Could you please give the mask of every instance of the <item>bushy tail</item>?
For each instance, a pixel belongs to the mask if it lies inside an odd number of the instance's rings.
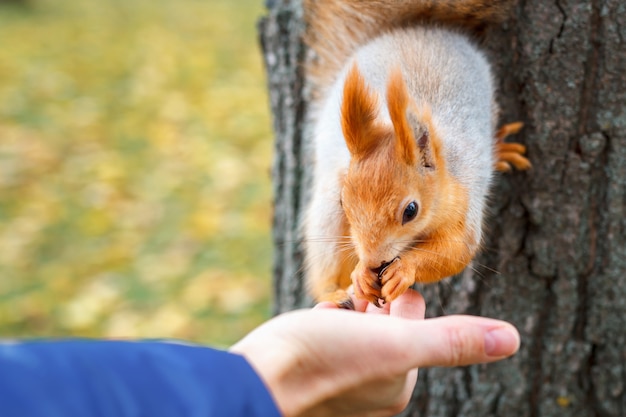
[[[350,55],[361,45],[373,38],[393,28],[424,22],[468,29],[475,32],[481,32],[486,24],[505,20],[516,0],[336,0],[304,0],[305,14],[307,29],[305,40],[316,55],[308,65],[308,74],[313,83],[314,91],[318,93],[330,86]]]

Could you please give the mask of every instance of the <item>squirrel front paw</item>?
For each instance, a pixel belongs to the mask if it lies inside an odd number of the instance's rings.
[[[351,275],[351,279],[353,284],[354,293],[357,298],[366,300],[371,303],[372,303],[378,307],[381,307],[380,301],[381,297],[381,285],[377,274],[359,262]]]
[[[405,262],[403,263],[401,257],[396,257],[379,273],[379,277],[382,288],[381,289],[381,297],[386,302],[391,302],[404,293],[415,281],[415,272],[411,265]]]
[[[368,268],[359,263],[351,275],[355,295],[359,298],[372,303],[378,307],[381,307],[381,301],[385,303],[391,302],[406,291],[415,281],[415,271],[411,264],[402,262],[401,258],[397,257],[391,261],[378,268],[374,269]]]

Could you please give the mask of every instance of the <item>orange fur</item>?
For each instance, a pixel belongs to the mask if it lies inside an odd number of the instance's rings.
[[[447,170],[437,130],[427,109],[419,109],[410,101],[400,70],[392,72],[387,89],[387,101],[394,130],[381,134],[382,129],[372,122],[362,125],[344,121],[355,120],[364,112],[358,105],[375,102],[376,98],[371,96],[357,70],[353,68],[345,85],[360,84],[351,90],[362,97],[344,96],[343,109],[343,125],[346,141],[354,142],[348,146],[353,156],[344,183],[342,194],[344,210],[359,261],[351,276],[357,296],[376,303],[380,297],[390,302],[415,282],[433,282],[459,271],[470,261],[476,249],[475,236],[469,236],[464,225],[467,193]],[[402,225],[402,214],[407,201],[414,199],[419,202],[420,219],[411,224]],[[382,264],[392,261],[396,257],[400,258],[383,275],[380,281],[376,271]],[[427,140],[423,149],[418,144],[414,132],[426,132]],[[433,161],[424,166],[424,156],[426,152]],[[417,125],[412,125],[408,117],[412,114]],[[396,248],[398,241],[404,242]]]
[[[518,122],[507,124],[501,127],[496,133],[495,160],[495,169],[502,172],[507,172],[512,170],[511,164],[518,170],[525,170],[530,169],[532,165],[529,160],[522,155],[526,152],[526,148],[524,145],[517,143],[507,143],[503,140],[509,135],[517,133],[522,129],[524,123]]]
[[[503,21],[515,3],[514,0],[499,0],[495,1],[483,0],[394,0],[392,4],[387,0],[304,0],[305,20],[307,27],[304,40],[315,53],[315,58],[308,63],[307,70],[309,78],[313,85],[313,96],[324,95],[324,89],[332,84],[346,60],[359,45],[393,28],[421,22],[435,23],[460,29],[464,28],[473,33],[481,33],[484,29],[485,23]]]
[[[387,96],[388,108],[394,129],[396,140],[396,149],[399,156],[406,162],[410,164],[416,163],[416,156],[415,147],[410,143],[416,140],[410,126],[405,113],[406,113],[409,99],[400,69],[396,69],[391,72],[388,85]]]
[[[375,119],[377,114],[378,108],[377,98],[368,89],[362,76],[359,72],[355,64],[349,72],[347,76],[343,91],[343,98],[341,111],[342,117],[342,129],[346,144],[351,154],[360,158],[365,158],[370,153],[382,136],[386,135],[386,130],[377,124]]]
[[[307,262],[309,287],[316,299],[332,301],[347,306],[347,287],[352,283],[357,297],[379,304],[379,300],[392,301],[415,282],[430,283],[459,272],[470,262],[479,247],[481,214],[483,206],[470,197],[483,196],[486,191],[465,180],[464,185],[450,171],[437,122],[441,123],[441,111],[433,117],[429,105],[418,102],[415,82],[411,83],[416,100],[409,93],[399,64],[391,64],[385,94],[387,109],[382,109],[378,90],[370,89],[355,63],[348,70],[343,87],[340,109],[340,126],[350,157],[349,165],[327,170],[328,164],[320,165],[324,181],[317,191],[326,198],[317,198],[308,215],[315,220],[307,231],[308,235],[351,237],[351,248],[339,241],[328,247],[316,248],[326,261],[317,263],[308,250]],[[474,33],[480,32],[486,23],[501,21],[508,13],[515,0],[303,0],[307,27],[305,40],[315,54],[307,64],[307,78],[311,83],[313,110],[324,111],[329,107],[322,107],[332,86],[361,45],[396,28],[425,23],[448,26]],[[492,148],[493,125],[487,125],[489,135],[478,138],[484,146],[481,154],[490,156],[480,160],[487,169],[479,173],[464,171],[465,177],[487,178],[490,170],[492,150],[496,160],[493,164],[495,169],[525,169],[530,166],[522,145],[502,142],[505,136],[518,131],[522,124],[509,124],[500,129]],[[382,55],[402,64],[418,58],[412,48],[392,47],[392,51],[385,50]],[[320,130],[321,149],[326,150],[329,142],[323,139],[340,136],[333,116]],[[406,222],[404,214],[412,201],[419,205],[417,216]],[[317,159],[334,161],[335,154],[321,152]],[[492,123],[497,113],[497,105],[493,104],[489,111]],[[372,76],[371,70],[368,78],[380,88],[381,79]],[[430,74],[432,85],[437,86],[438,76]],[[408,72],[421,67],[404,65],[404,70]],[[342,208],[335,199],[340,189]],[[445,136],[447,146],[456,139]],[[385,110],[389,112],[390,124],[386,120]],[[442,103],[433,102],[433,111]],[[333,101],[337,91],[332,89]]]

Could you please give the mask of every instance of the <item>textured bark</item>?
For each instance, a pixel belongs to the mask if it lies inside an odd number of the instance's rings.
[[[477,416],[559,416],[626,416],[626,140],[626,3],[619,0],[521,1],[511,22],[490,33],[485,43],[499,81],[503,122],[522,120],[526,125],[518,139],[526,144],[534,167],[530,172],[501,176],[495,181],[484,251],[463,274],[421,289],[429,305],[428,315],[470,313],[513,321],[523,335],[519,355],[501,363],[453,369],[422,370],[412,406],[403,415],[428,417]],[[276,312],[307,304],[302,292],[300,268],[301,255],[297,240],[297,218],[307,197],[309,165],[304,152],[302,117],[304,113],[301,65],[305,55],[299,39],[303,29],[299,1],[270,3],[270,13],[261,26],[277,135],[275,173]]]
[[[301,265],[302,251],[298,236],[298,222],[305,198],[304,191],[307,187],[309,171],[303,146],[303,125],[305,106],[303,90],[304,81],[302,67],[305,49],[301,39],[304,30],[301,2],[285,0],[267,0],[268,15],[259,21],[259,34],[268,76],[268,86],[271,109],[274,117],[275,151],[273,170],[274,215],[273,222],[274,262],[274,286],[275,312],[279,313],[308,305],[308,301],[303,286]]]

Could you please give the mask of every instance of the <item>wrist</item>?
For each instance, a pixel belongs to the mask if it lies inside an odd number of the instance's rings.
[[[241,355],[245,358],[263,382],[281,413],[285,417],[292,417],[303,416],[306,410],[312,407],[318,400],[319,396],[316,392],[316,385],[309,376],[305,378],[302,361],[293,352],[290,346],[285,345],[283,349],[275,346],[271,349],[265,349],[248,343],[244,340],[231,347],[230,352]]]

